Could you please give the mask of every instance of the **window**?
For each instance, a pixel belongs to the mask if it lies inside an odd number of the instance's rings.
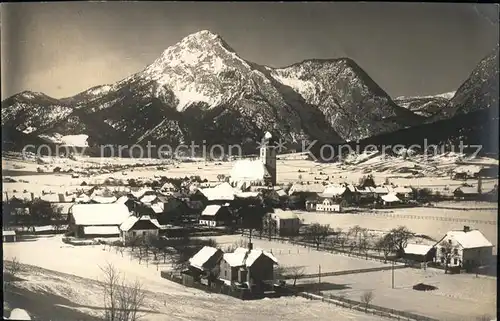
[[[458,255],[458,249],[455,248],[453,252],[455,254],[453,255]]]
[[[132,234],[135,238],[136,235],[136,231],[133,231]]]
[[[227,277],[227,270],[224,271],[224,276]]]
[[[148,232],[144,231],[142,233],[143,236],[146,236],[146,233]]]
[[[444,257],[441,257],[441,263],[445,264],[444,263],[445,261]]]
[[[456,258],[454,258],[454,265],[457,265],[458,263],[458,259]]]

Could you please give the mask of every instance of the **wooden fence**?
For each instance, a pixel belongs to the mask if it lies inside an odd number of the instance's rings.
[[[372,272],[389,270],[394,269],[394,270],[398,269],[402,269],[410,266],[402,265],[398,265],[393,267],[391,266],[380,267],[361,269],[349,270],[329,272],[320,273],[312,274],[306,274],[298,276],[297,279],[303,279],[323,277],[332,276],[344,275],[351,274],[365,273]],[[290,275],[286,275],[285,274],[284,279],[294,279],[295,277]]]
[[[319,300],[345,308],[347,308],[363,312],[372,314],[378,316],[399,320],[418,321],[438,321],[440,320],[409,312],[392,309],[379,306],[378,305],[368,304],[353,300],[340,296],[333,295],[329,295],[329,297],[325,297],[324,295],[319,295],[305,292],[301,292],[296,295],[309,299],[314,300]]]

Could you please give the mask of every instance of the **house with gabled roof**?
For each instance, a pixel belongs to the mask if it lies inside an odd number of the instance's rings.
[[[227,284],[229,285],[234,283],[239,284],[246,284],[250,289],[259,291],[263,286],[265,281],[274,281],[274,266],[278,264],[278,260],[269,252],[258,249],[253,249],[250,243],[249,248],[238,248],[232,253],[225,253],[220,263],[220,271],[219,278]]]
[[[488,266],[492,261],[493,255],[492,251],[493,247],[492,243],[478,230],[472,229],[468,226],[464,226],[462,230],[454,230],[447,232],[443,238],[436,243],[436,256],[435,261],[443,266],[463,268],[469,270],[475,267]]]
[[[211,227],[223,226],[228,224],[234,221],[230,210],[228,204],[219,205],[217,204],[211,204],[206,207],[201,214],[199,220],[199,224]]]
[[[69,228],[76,237],[109,236],[119,236],[120,232],[119,227],[130,215],[128,208],[123,204],[110,203],[112,204],[76,204],[71,207],[69,215]]]
[[[270,218],[276,222],[276,227],[278,235],[285,236],[298,235],[301,224],[300,218],[291,210],[284,210],[275,208],[272,213],[269,213]]]
[[[133,239],[140,238],[145,239],[149,237],[158,237],[161,226],[157,220],[150,217],[150,216],[145,215],[140,217],[133,216],[129,216],[119,227],[120,231],[120,238],[124,245],[128,243],[127,242]]]
[[[219,264],[224,254],[222,250],[212,247],[208,246],[204,246],[201,250],[197,252],[194,256],[189,259],[189,266],[190,274],[196,278],[199,282],[202,278],[207,279],[208,283],[219,276]]]

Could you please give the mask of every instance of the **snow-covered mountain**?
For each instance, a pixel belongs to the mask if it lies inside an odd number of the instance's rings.
[[[35,136],[78,135],[89,135],[89,144],[129,144],[150,142],[174,145],[191,141],[224,144],[244,143],[259,141],[265,131],[272,131],[275,137],[286,141],[317,140],[331,142],[356,140],[408,127],[422,122],[424,118],[398,105],[351,59],[308,60],[283,68],[272,68],[255,64],[240,57],[220,36],[205,30],[188,36],[164,51],[161,56],[143,70],[114,84],[96,86],[72,97],[57,99],[38,93],[24,92],[13,96],[2,102],[2,128]]]
[[[397,105],[410,110],[416,114],[426,117],[430,117],[439,113],[449,102],[451,98],[455,95],[455,91],[449,92],[435,95],[421,96],[408,97],[402,96],[395,98],[394,101]]]
[[[441,113],[432,118],[431,121],[447,118],[460,114],[465,114],[479,110],[490,108],[498,110],[499,84],[499,44],[483,59],[477,65],[470,75],[458,89],[453,97]]]

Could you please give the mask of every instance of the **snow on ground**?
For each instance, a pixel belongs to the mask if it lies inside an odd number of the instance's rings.
[[[143,282],[145,290],[153,292],[148,294],[148,308],[159,313],[148,313],[146,320],[165,320],[167,315],[168,320],[272,320],[331,320],[333,316],[335,320],[380,320],[380,318],[340,308],[329,304],[297,298],[266,299],[248,302],[217,294],[210,294],[194,289],[188,288],[161,278],[155,266],[139,265],[137,261],[113,252],[104,251],[101,246],[84,246],[74,247],[62,243],[59,236],[50,236],[31,241],[3,244],[4,259],[10,259],[15,256],[22,263],[28,264],[71,275],[63,275],[48,271],[23,272],[22,277],[29,280],[18,285],[33,291],[45,291],[59,295],[81,305],[77,310],[95,315],[98,311],[94,308],[102,306],[102,299],[97,281],[102,280],[102,274],[98,266],[111,261],[123,274],[127,279],[132,281],[137,277]]]
[[[391,308],[418,313],[443,320],[474,320],[478,316],[486,314],[495,315],[496,291],[496,278],[480,276],[476,279],[475,275],[468,274],[450,275],[441,270],[432,269],[422,270],[406,268],[394,271],[395,290],[391,288],[392,278],[391,270],[329,277],[323,277],[321,281],[339,285],[344,285],[344,289],[326,291],[326,294],[344,295],[348,298],[359,300],[364,292],[372,290],[374,294],[373,304]],[[420,282],[438,287],[437,290],[424,292],[415,290],[411,288]],[[297,282],[308,282],[307,278]]]

